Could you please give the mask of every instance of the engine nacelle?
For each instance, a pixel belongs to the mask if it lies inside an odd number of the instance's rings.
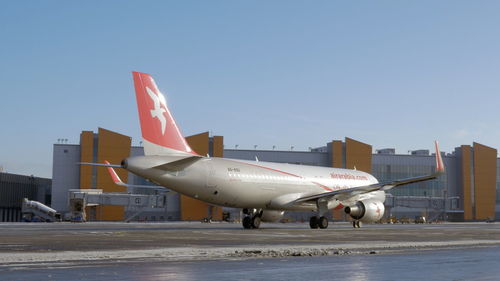
[[[358,220],[364,223],[370,223],[375,222],[379,220],[383,217],[385,210],[384,204],[381,201],[367,200],[365,201],[357,201],[354,206],[349,206],[344,209],[346,213],[350,215],[353,219]]]
[[[264,210],[261,217],[261,221],[266,222],[276,222],[280,220],[284,215],[284,211],[265,210]]]

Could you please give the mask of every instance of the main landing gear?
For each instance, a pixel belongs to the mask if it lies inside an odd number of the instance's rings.
[[[353,228],[361,228],[362,226],[362,222],[359,221],[359,220],[356,220],[352,221]]]
[[[243,227],[246,229],[258,229],[260,225],[263,212],[262,210],[252,209],[243,209],[243,214],[245,214],[245,216],[242,221]]]
[[[309,224],[311,229],[318,229],[318,228],[322,229],[326,229],[328,226],[328,220],[327,218],[323,216],[319,217],[318,216],[314,216],[310,218],[310,220]]]
[[[327,206],[328,202],[324,200],[319,199],[316,203],[317,205],[317,216],[314,216],[310,218],[310,220],[309,224],[311,229],[318,229],[318,228],[322,229],[326,229],[328,226],[328,219],[323,215],[326,214],[328,210]]]

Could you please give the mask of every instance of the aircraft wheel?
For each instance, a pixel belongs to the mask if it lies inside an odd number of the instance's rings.
[[[314,216],[310,218],[310,228],[313,229],[317,229],[319,226],[318,221],[319,221],[317,217],[315,216]]]
[[[361,228],[362,224],[360,221],[356,221],[356,226],[357,228]]]
[[[253,228],[258,229],[260,225],[261,221],[260,217],[258,216],[254,216],[251,222],[252,229]]]
[[[324,216],[320,217],[317,221],[317,225],[318,225],[320,229],[326,229],[328,226],[328,219],[325,217]]]
[[[353,228],[356,228],[356,221],[352,221],[352,224]]]
[[[252,227],[252,221],[251,217],[247,216],[246,215],[243,219],[242,224],[243,222],[243,227],[246,229],[251,229]]]

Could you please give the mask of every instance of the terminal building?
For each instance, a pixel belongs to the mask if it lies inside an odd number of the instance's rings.
[[[143,155],[143,147],[132,147],[130,137],[104,129],[99,128],[97,133],[86,131],[82,132],[80,138],[80,144],[54,144],[53,162],[52,207],[63,214],[70,212],[69,192],[76,189],[85,190],[99,189],[108,194],[115,193],[146,194],[163,198],[164,203],[138,210],[133,204],[120,206],[110,205],[86,206],[87,220],[108,221],[136,220],[145,221],[172,220],[199,220],[210,217],[215,220],[222,220],[222,208],[213,206],[155,185],[122,169],[115,169],[122,181],[135,185],[146,185],[152,187],[132,187],[128,189],[114,184],[106,168],[86,165],[78,165],[79,162],[85,162],[102,163],[106,160],[112,163],[120,163],[125,157]],[[222,137],[209,138],[208,132],[186,138],[192,148],[201,155],[210,155],[216,157],[223,157],[223,141]]]
[[[21,221],[22,217],[22,203],[24,198],[37,201],[50,206],[51,200],[51,179],[22,175],[0,172],[0,222],[14,222]]]
[[[77,165],[78,162],[102,162],[106,160],[112,163],[119,163],[128,156],[143,155],[143,148],[139,146],[131,146],[131,138],[99,127],[97,134],[88,130],[81,133],[79,144],[54,144],[52,195],[52,207],[62,213],[69,212],[69,191],[77,189],[86,190],[99,189],[108,194],[112,193],[149,194],[164,198],[164,203],[139,210],[127,204],[120,206],[103,205],[86,206],[87,220],[109,221],[134,220],[146,221],[169,220],[201,220],[205,218],[221,220],[224,213],[230,213],[233,217],[238,216],[239,211],[210,205],[155,185],[122,169],[115,169],[122,180],[131,184],[150,185],[150,188],[126,188],[115,185],[104,167]],[[470,145],[461,145],[451,152],[442,154],[447,173],[436,180],[408,185],[390,190],[386,200],[386,216],[405,217],[424,215],[431,219],[462,221],[473,221],[490,220],[500,217],[500,164],[496,149],[477,143]],[[323,147],[302,151],[224,149],[222,136],[211,136],[206,132],[185,138],[189,144],[198,154],[237,159],[265,161],[362,170],[372,174],[381,182],[418,176],[434,173],[436,157],[427,150],[415,150],[408,154],[396,154],[393,148],[374,150],[371,145],[349,138],[343,140],[334,140]],[[291,213],[285,216],[288,220],[301,220],[308,221],[310,213]],[[344,220],[349,218],[341,211],[332,211],[331,217],[335,220]]]

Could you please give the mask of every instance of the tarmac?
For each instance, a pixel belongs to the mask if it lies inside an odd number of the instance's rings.
[[[297,256],[328,256],[366,254],[378,254],[424,250],[432,250],[500,246],[500,223],[455,223],[408,225],[371,224],[356,230],[346,223],[335,223],[330,225],[328,229],[310,229],[306,223],[264,224],[260,229],[244,230],[239,223],[228,223],[175,222],[155,223],[120,223],[90,222],[87,223],[0,223],[0,262],[3,266],[16,265],[27,263],[57,263],[75,261],[95,262],[102,261],[184,261],[261,258]]]

